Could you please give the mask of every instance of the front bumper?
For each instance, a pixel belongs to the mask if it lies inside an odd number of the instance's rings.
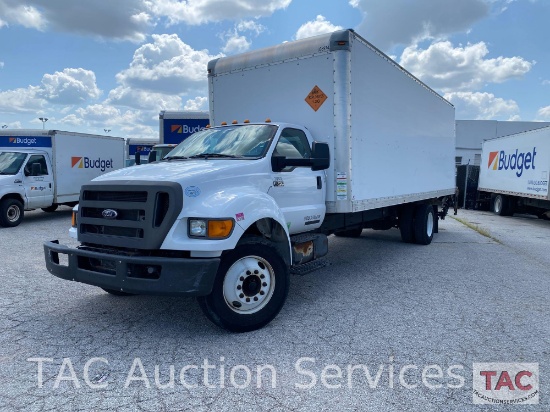
[[[136,294],[179,296],[205,296],[211,293],[217,270],[220,262],[219,258],[200,259],[196,258],[174,258],[143,256],[131,256],[106,253],[70,248],[60,244],[56,241],[44,242],[44,250],[47,270],[52,274],[62,279],[75,281],[104,288]],[[60,262],[59,254],[67,255],[66,264]]]

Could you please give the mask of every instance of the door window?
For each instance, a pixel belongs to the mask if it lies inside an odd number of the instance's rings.
[[[24,169],[25,176],[38,176],[49,175],[47,165],[45,159],[43,155],[32,155],[29,159]],[[39,164],[38,172],[33,174],[33,164]]]
[[[288,158],[311,158],[311,149],[305,133],[301,130],[288,128],[283,130],[274,151],[274,155],[284,156]]]

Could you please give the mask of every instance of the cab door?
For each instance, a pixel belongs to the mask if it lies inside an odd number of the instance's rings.
[[[272,185],[268,192],[275,200],[285,217],[289,233],[293,234],[313,230],[321,225],[326,211],[325,199],[326,193],[326,179],[324,171],[312,171],[310,167],[296,167],[288,166],[280,172],[272,172]],[[297,159],[306,159],[311,157],[311,146],[304,131],[296,128],[285,128],[281,133],[272,154]]]
[[[44,154],[35,154],[30,155],[24,167],[23,178],[23,182],[28,203],[28,209],[51,206],[53,202],[53,177],[51,167]]]

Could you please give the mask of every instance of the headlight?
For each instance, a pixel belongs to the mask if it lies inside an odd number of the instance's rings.
[[[234,226],[234,219],[189,219],[189,237],[195,237],[213,239],[224,239],[230,236]]]

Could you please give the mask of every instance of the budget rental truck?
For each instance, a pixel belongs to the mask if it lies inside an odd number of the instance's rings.
[[[478,187],[478,203],[489,202],[494,213],[508,217],[516,212],[532,213],[542,218],[548,218],[548,212],[550,208],[549,183],[550,159],[550,126],[539,129],[484,141],[482,145],[482,159]]]
[[[112,294],[196,295],[204,314],[216,324],[231,331],[250,331],[264,326],[278,314],[288,294],[290,272],[311,271],[328,251],[328,235],[359,237],[364,228],[383,229],[399,228],[403,241],[425,245],[430,243],[448,207],[445,201],[454,194],[454,109],[452,105],[350,29],[211,61],[208,66],[210,117],[216,126],[191,134],[161,161],[104,175],[82,187],[76,226],[80,247],[72,249],[53,240],[43,243],[47,268],[55,276],[100,287]]]
[[[148,155],[148,162],[154,162],[160,160],[178,144],[194,133],[204,129],[209,123],[209,113],[204,111],[161,111],[159,114],[159,142],[147,153],[141,153]]]
[[[0,135],[0,226],[11,227],[19,225],[23,219],[25,210],[41,209],[46,212],[54,212],[59,205],[74,205],[78,202],[81,185],[102,174],[124,167],[125,143],[123,138],[50,130],[1,130]]]

